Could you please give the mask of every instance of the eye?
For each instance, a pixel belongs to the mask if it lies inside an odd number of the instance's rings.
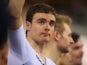
[[[51,25],[49,26],[55,26],[55,22],[53,21],[52,20],[49,24]]]
[[[44,20],[39,20],[38,23],[43,25],[45,22]]]
[[[38,23],[42,25],[45,24],[46,20],[42,18],[40,19],[38,19]]]

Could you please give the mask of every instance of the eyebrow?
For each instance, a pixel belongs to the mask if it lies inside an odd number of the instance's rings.
[[[47,21],[45,18],[40,18],[37,20],[42,20]],[[55,22],[57,21],[51,20],[49,21],[54,22]]]
[[[40,18],[37,20],[42,20],[46,21],[46,19],[44,18]]]

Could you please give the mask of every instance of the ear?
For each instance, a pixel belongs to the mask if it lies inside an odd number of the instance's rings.
[[[59,32],[57,31],[55,31],[54,34],[54,38],[57,42],[60,38],[61,37]]]
[[[26,21],[26,30],[29,31],[30,31],[31,27],[31,23],[28,21]]]

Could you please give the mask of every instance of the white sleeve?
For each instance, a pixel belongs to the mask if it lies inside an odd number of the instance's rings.
[[[8,30],[8,39],[10,40],[8,41],[8,46],[9,46],[9,54],[8,54],[8,65],[22,65],[22,64],[25,64],[27,62],[29,63],[29,65],[37,65],[36,63],[38,62],[37,58],[36,58],[36,51],[32,47],[30,44],[29,41],[27,41],[24,30],[23,25],[20,28],[16,30]],[[34,63],[34,60],[36,60],[36,62]],[[40,65],[38,64],[38,65]]]
[[[8,30],[8,38],[9,46],[9,50],[17,54],[18,55],[22,55],[24,48],[22,47],[25,47],[26,38],[25,33],[23,28],[23,24],[19,29],[15,30]]]
[[[15,30],[8,30],[8,41],[9,39],[8,43],[9,47],[9,51],[13,53],[14,55],[15,53],[17,57],[18,56],[21,60],[24,56],[25,55],[27,54],[27,50],[26,50],[27,48],[27,44],[29,44],[26,38],[23,26],[23,24],[19,29]]]

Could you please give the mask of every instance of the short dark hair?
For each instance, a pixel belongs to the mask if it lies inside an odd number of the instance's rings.
[[[71,35],[73,40],[75,43],[76,43],[80,37],[80,35],[78,33],[74,32],[73,31]]]
[[[55,9],[51,6],[44,3],[38,3],[36,4],[31,6],[28,11],[27,16],[27,20],[32,23],[32,19],[34,14],[37,13],[50,13],[54,15],[56,19],[56,13]]]

